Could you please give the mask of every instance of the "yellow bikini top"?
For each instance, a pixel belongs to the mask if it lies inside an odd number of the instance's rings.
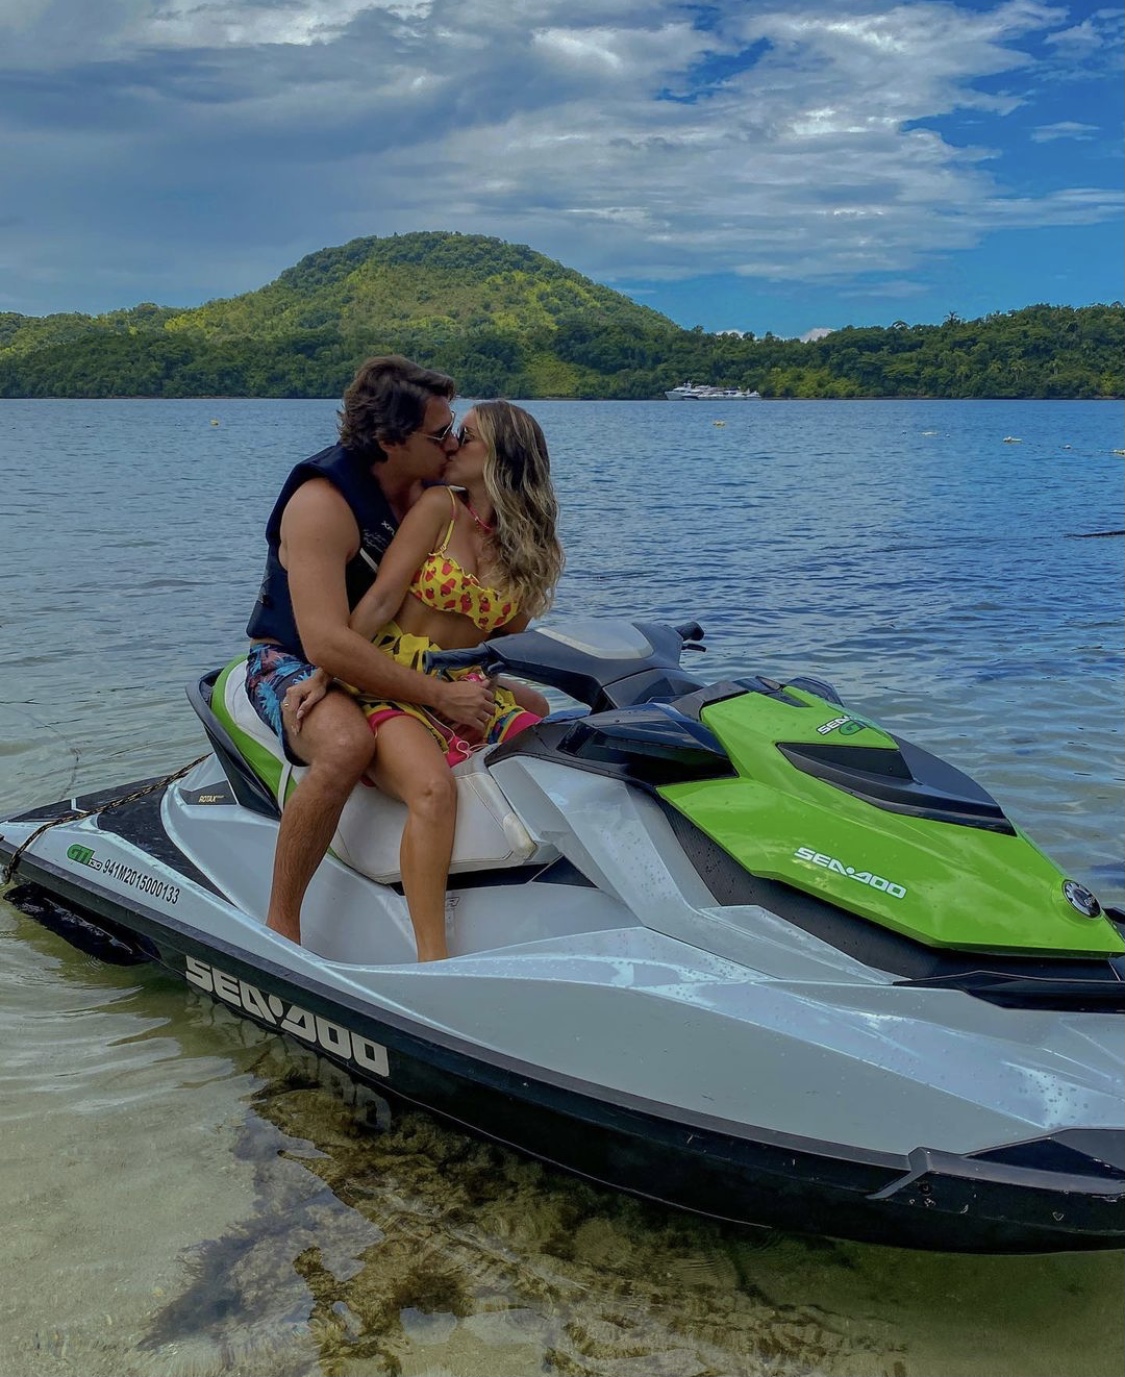
[[[506,624],[518,611],[518,605],[511,595],[480,584],[475,575],[467,572],[456,558],[446,552],[456,523],[457,499],[450,489],[453,514],[440,545],[430,554],[417,571],[408,590],[426,606],[444,612],[455,612],[469,617],[480,630],[487,634]]]

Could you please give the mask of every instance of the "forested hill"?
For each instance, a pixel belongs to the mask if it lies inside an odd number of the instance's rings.
[[[1119,304],[1078,308],[1039,305],[970,322],[952,315],[940,326],[906,325],[842,329],[814,343],[683,330],[670,320],[528,248],[481,236],[431,232],[362,239],[311,254],[259,291],[185,310],[147,304],[94,317],[69,313],[38,318],[0,313],[0,397],[227,396],[338,397],[364,356],[397,351],[452,374],[469,396],[647,398],[686,380],[756,389],[765,397],[1120,397],[1125,394],[1125,309]]]

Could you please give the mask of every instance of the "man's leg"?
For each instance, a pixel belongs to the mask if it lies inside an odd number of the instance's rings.
[[[387,793],[405,803],[408,811],[400,849],[402,882],[414,930],[418,961],[440,960],[448,956],[445,931],[445,898],[456,823],[457,788],[444,754],[433,736],[418,720],[405,714],[382,722],[378,730],[378,750],[369,777]]]
[[[267,926],[295,943],[300,943],[300,910],[308,884],[328,849],[347,798],[375,755],[375,739],[357,702],[339,690],[329,692],[302,723],[299,734],[294,731],[294,710],[283,702],[282,717],[291,751],[307,763],[309,768],[283,807],[277,839]]]

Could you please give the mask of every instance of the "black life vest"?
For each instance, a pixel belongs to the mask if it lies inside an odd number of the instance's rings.
[[[251,638],[275,641],[291,653],[306,659],[296,625],[287,574],[279,560],[281,517],[294,492],[312,477],[328,478],[342,495],[354,515],[360,534],[359,550],[346,566],[345,575],[349,608],[353,608],[375,580],[378,563],[397,531],[397,522],[386,498],[372,471],[372,461],[336,444],[299,463],[289,474],[266,524],[266,537],[268,546],[265,573],[246,631]]]

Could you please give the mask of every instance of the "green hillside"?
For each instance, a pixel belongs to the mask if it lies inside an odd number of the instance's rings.
[[[553,345],[578,322],[633,338],[667,337],[680,333],[674,322],[528,248],[481,236],[432,232],[358,240],[309,255],[262,289],[184,311],[147,305],[94,317],[71,314],[36,318],[0,314],[0,396],[222,395],[339,396],[358,363],[372,353],[401,352],[453,373],[468,394],[601,395],[603,387],[598,366],[560,357]]]
[[[747,387],[773,397],[1092,397],[1125,395],[1125,309],[1120,304],[1079,308],[1039,306],[967,323],[952,315],[942,326],[893,326],[840,330],[814,343],[683,330],[667,318],[528,248],[483,236],[430,232],[361,239],[309,255],[258,291],[184,310],[145,304],[96,316],[63,314],[37,318],[0,313],[0,397],[229,396],[338,397],[364,356],[396,351],[453,374],[466,396],[651,398],[683,380]]]

